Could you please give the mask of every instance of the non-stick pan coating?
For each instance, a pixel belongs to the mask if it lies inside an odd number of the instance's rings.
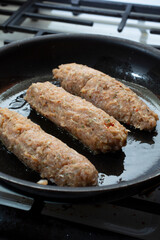
[[[109,200],[113,200],[134,194],[152,185],[157,184],[160,180],[160,150],[159,146],[160,138],[159,134],[160,130],[159,120],[155,130],[149,133],[131,128],[128,139],[127,146],[120,151],[114,153],[100,154],[95,156],[80,143],[64,131],[58,128],[49,121],[43,118],[30,108],[28,104],[23,101],[25,90],[32,82],[49,80],[53,82],[52,75],[52,69],[61,64],[73,62],[84,64],[104,72],[116,78],[127,81],[127,84],[137,91],[140,96],[145,99],[150,106],[159,114],[159,102],[154,95],[149,92],[146,88],[152,91],[155,95],[160,96],[160,54],[158,50],[136,43],[126,40],[96,35],[86,35],[60,34],[58,35],[39,37],[14,43],[0,49],[0,90],[2,94],[0,100],[0,107],[8,107],[27,116],[40,125],[46,131],[54,135],[85,156],[96,166],[99,172],[99,186],[93,187],[78,188],[60,187],[51,184],[47,186],[42,186],[35,183],[39,180],[39,175],[25,167],[14,155],[10,153],[1,145],[0,148],[0,177],[2,181],[18,190],[34,195],[65,200],[81,199],[87,197],[104,196]],[[145,88],[136,87],[135,83],[145,87]],[[8,92],[6,90],[11,88]]]

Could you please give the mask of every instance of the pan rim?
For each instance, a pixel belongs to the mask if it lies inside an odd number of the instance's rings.
[[[149,181],[154,180],[158,177],[160,181],[160,173],[157,169],[156,174],[155,172],[151,174],[147,175],[147,177],[143,176],[138,177],[139,181],[138,182],[134,179],[127,181],[118,182],[117,184],[113,184],[101,186],[94,186],[78,187],[60,186],[54,185],[56,186],[50,185],[42,185],[26,180],[21,179],[16,177],[14,177],[8,174],[0,172],[0,178],[1,180],[6,182],[9,184],[15,184],[19,186],[24,186],[30,189],[30,188],[36,190],[44,190],[48,192],[58,192],[56,191],[63,193],[67,192],[68,193],[88,193],[86,192],[95,193],[99,193],[109,191],[115,191],[120,188],[123,189],[137,185],[138,185],[149,182]],[[21,182],[18,181],[20,180]]]
[[[33,43],[38,41],[38,42],[50,39],[54,39],[73,38],[80,38],[84,39],[88,38],[94,40],[112,40],[119,43],[123,45],[124,44],[130,46],[131,46],[132,43],[132,46],[139,48],[142,52],[143,50],[148,54],[152,52],[152,54],[155,54],[160,60],[160,50],[157,49],[149,45],[145,45],[145,44],[123,38],[117,37],[109,36],[98,34],[92,34],[74,33],[57,33],[59,34],[54,34],[42,36],[38,36],[32,37],[22,40],[17,40],[7,45],[1,47],[0,49],[0,53],[9,49],[16,47],[21,47],[22,45],[26,45],[32,42]]]
[[[141,184],[157,178],[160,178],[160,172],[157,170],[151,173],[147,175],[147,174],[139,177],[135,179],[129,180],[130,181],[119,182],[116,184],[107,185],[103,186],[78,187],[62,187],[49,185],[45,186],[30,181],[24,180],[19,178],[11,176],[8,174],[0,172],[0,178],[1,180],[9,183],[10,184],[15,184],[20,186],[24,185],[23,186],[37,190],[44,190],[48,192],[75,193],[87,193],[88,191],[92,193],[97,193],[109,191],[115,191],[119,188],[124,188],[133,186]],[[74,39],[79,38],[83,39],[84,38],[88,38],[94,40],[109,40],[124,45],[124,44],[130,46],[132,45],[132,47],[146,53],[146,54],[150,54],[160,60],[160,51],[156,49],[151,46],[145,45],[141,43],[132,41],[133,40],[124,39],[116,37],[102,35],[94,34],[81,34],[65,33],[61,33],[59,34],[43,36],[38,36],[33,38],[29,38],[24,40],[19,40],[8,45],[1,47],[0,51],[0,55],[1,54],[7,50],[9,50],[16,47],[21,47],[30,44],[31,42],[34,43],[50,39],[50,40],[55,39],[66,39],[66,38],[70,39],[70,38]],[[19,183],[19,179],[22,181],[20,182]],[[137,179],[136,183],[135,181]]]

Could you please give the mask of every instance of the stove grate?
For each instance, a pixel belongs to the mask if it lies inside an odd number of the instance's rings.
[[[23,22],[27,19],[32,19],[33,21],[42,20],[53,22],[62,22],[81,25],[88,26],[92,27],[95,22],[87,20],[65,17],[59,17],[54,15],[52,10],[67,11],[72,12],[75,16],[83,13],[120,18],[120,22],[117,28],[117,32],[122,32],[125,26],[128,19],[134,19],[138,20],[156,22],[160,23],[160,17],[159,13],[160,11],[160,7],[154,6],[150,6],[138,4],[133,4],[117,2],[106,1],[102,0],[66,0],[52,1],[50,0],[46,1],[42,0],[16,1],[3,0],[1,3],[2,8],[0,8],[0,15],[4,15],[8,17],[4,22],[0,24],[0,29],[4,32],[17,32],[30,33],[36,36],[59,33],[59,32],[53,30],[49,30],[41,28],[37,28],[32,26],[23,26]],[[10,5],[18,7],[15,11],[8,9],[3,9],[4,6],[8,6]],[[150,32],[152,34],[160,34],[160,30],[158,28],[152,29],[151,27]],[[47,14],[40,13],[40,9],[48,10]]]

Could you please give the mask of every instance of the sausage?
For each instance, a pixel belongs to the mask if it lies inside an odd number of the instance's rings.
[[[120,82],[113,78],[101,72],[81,64],[73,63],[69,64],[60,65],[58,69],[53,69],[53,74],[55,79],[57,79],[61,82],[61,86],[66,90],[71,93],[82,97],[91,102],[96,106],[102,109],[107,113],[115,118],[119,121],[135,127],[141,130],[151,130],[155,128],[158,119],[158,115],[151,110],[133,91]]]
[[[32,122],[32,121],[16,112],[9,110],[5,108],[0,108],[0,139],[4,145],[22,161],[26,165],[30,168],[40,173],[41,177],[50,180],[54,180],[55,183],[60,186],[68,186],[75,187],[97,185],[98,173],[95,168],[87,158],[81,155],[58,139],[48,134],[41,129],[40,126]]]
[[[123,146],[126,144],[127,130],[116,120],[100,109],[96,107],[91,103],[79,97],[73,95],[67,92],[62,88],[56,86],[49,82],[45,82],[43,83],[35,83],[30,86],[27,91],[25,98],[32,107],[41,114],[43,115],[59,126],[64,128],[76,138],[78,139],[95,153],[119,150]]]

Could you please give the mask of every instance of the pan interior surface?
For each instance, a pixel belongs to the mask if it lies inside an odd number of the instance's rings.
[[[94,195],[99,191],[107,193],[112,195],[115,191],[116,198],[121,189],[123,197],[133,194],[132,189],[137,190],[149,180],[156,179],[158,182],[160,178],[160,150],[159,146],[160,138],[160,121],[157,122],[157,127],[151,132],[141,131],[124,126],[130,130],[128,135],[127,144],[122,150],[114,153],[110,153],[94,155],[78,141],[65,131],[35,112],[23,99],[27,89],[33,82],[46,81],[50,81],[59,86],[58,82],[53,82],[52,69],[57,67],[61,64],[76,62],[76,63],[83,64],[101,71],[123,82],[134,90],[149,106],[153,110],[160,116],[160,105],[159,101],[160,95],[160,55],[158,51],[146,46],[126,40],[98,35],[68,34],[58,34],[51,36],[36,37],[32,39],[17,42],[4,47],[0,49],[0,107],[6,107],[28,117],[34,122],[38,124],[48,133],[58,138],[74,149],[88,158],[95,166],[99,173],[98,187],[74,188],[64,187],[60,188],[49,182],[49,186],[41,186],[35,183],[40,179],[39,175],[24,165],[0,143],[0,178],[16,188],[24,191],[46,196],[55,196],[60,193],[62,198],[65,196],[64,192],[70,194],[71,197],[80,197],[82,192],[87,192],[86,196],[90,195]]]
[[[34,122],[38,124],[48,133],[58,138],[74,149],[88,158],[95,166],[99,173],[98,185],[103,186],[116,185],[122,182],[134,180],[158,170],[160,167],[160,150],[159,146],[160,138],[159,131],[160,133],[160,125],[159,120],[155,130],[151,132],[140,131],[133,128],[128,129],[130,130],[127,141],[127,145],[123,147],[121,151],[103,154],[94,155],[81,143],[65,131],[54,124],[34,111],[24,99],[26,93],[26,89],[34,82],[39,82],[52,81],[51,76],[45,76],[40,79],[36,78],[28,79],[13,86],[0,95],[0,107],[6,107],[23,115],[29,118]],[[39,174],[36,173],[24,165],[0,143],[0,154],[1,158],[0,165],[1,172],[5,173],[17,178],[30,181],[36,183],[40,178]],[[150,91],[144,87],[136,84],[127,82],[122,80],[122,81],[140,96],[146,104],[160,116],[159,99]],[[57,81],[51,82],[59,86]]]

